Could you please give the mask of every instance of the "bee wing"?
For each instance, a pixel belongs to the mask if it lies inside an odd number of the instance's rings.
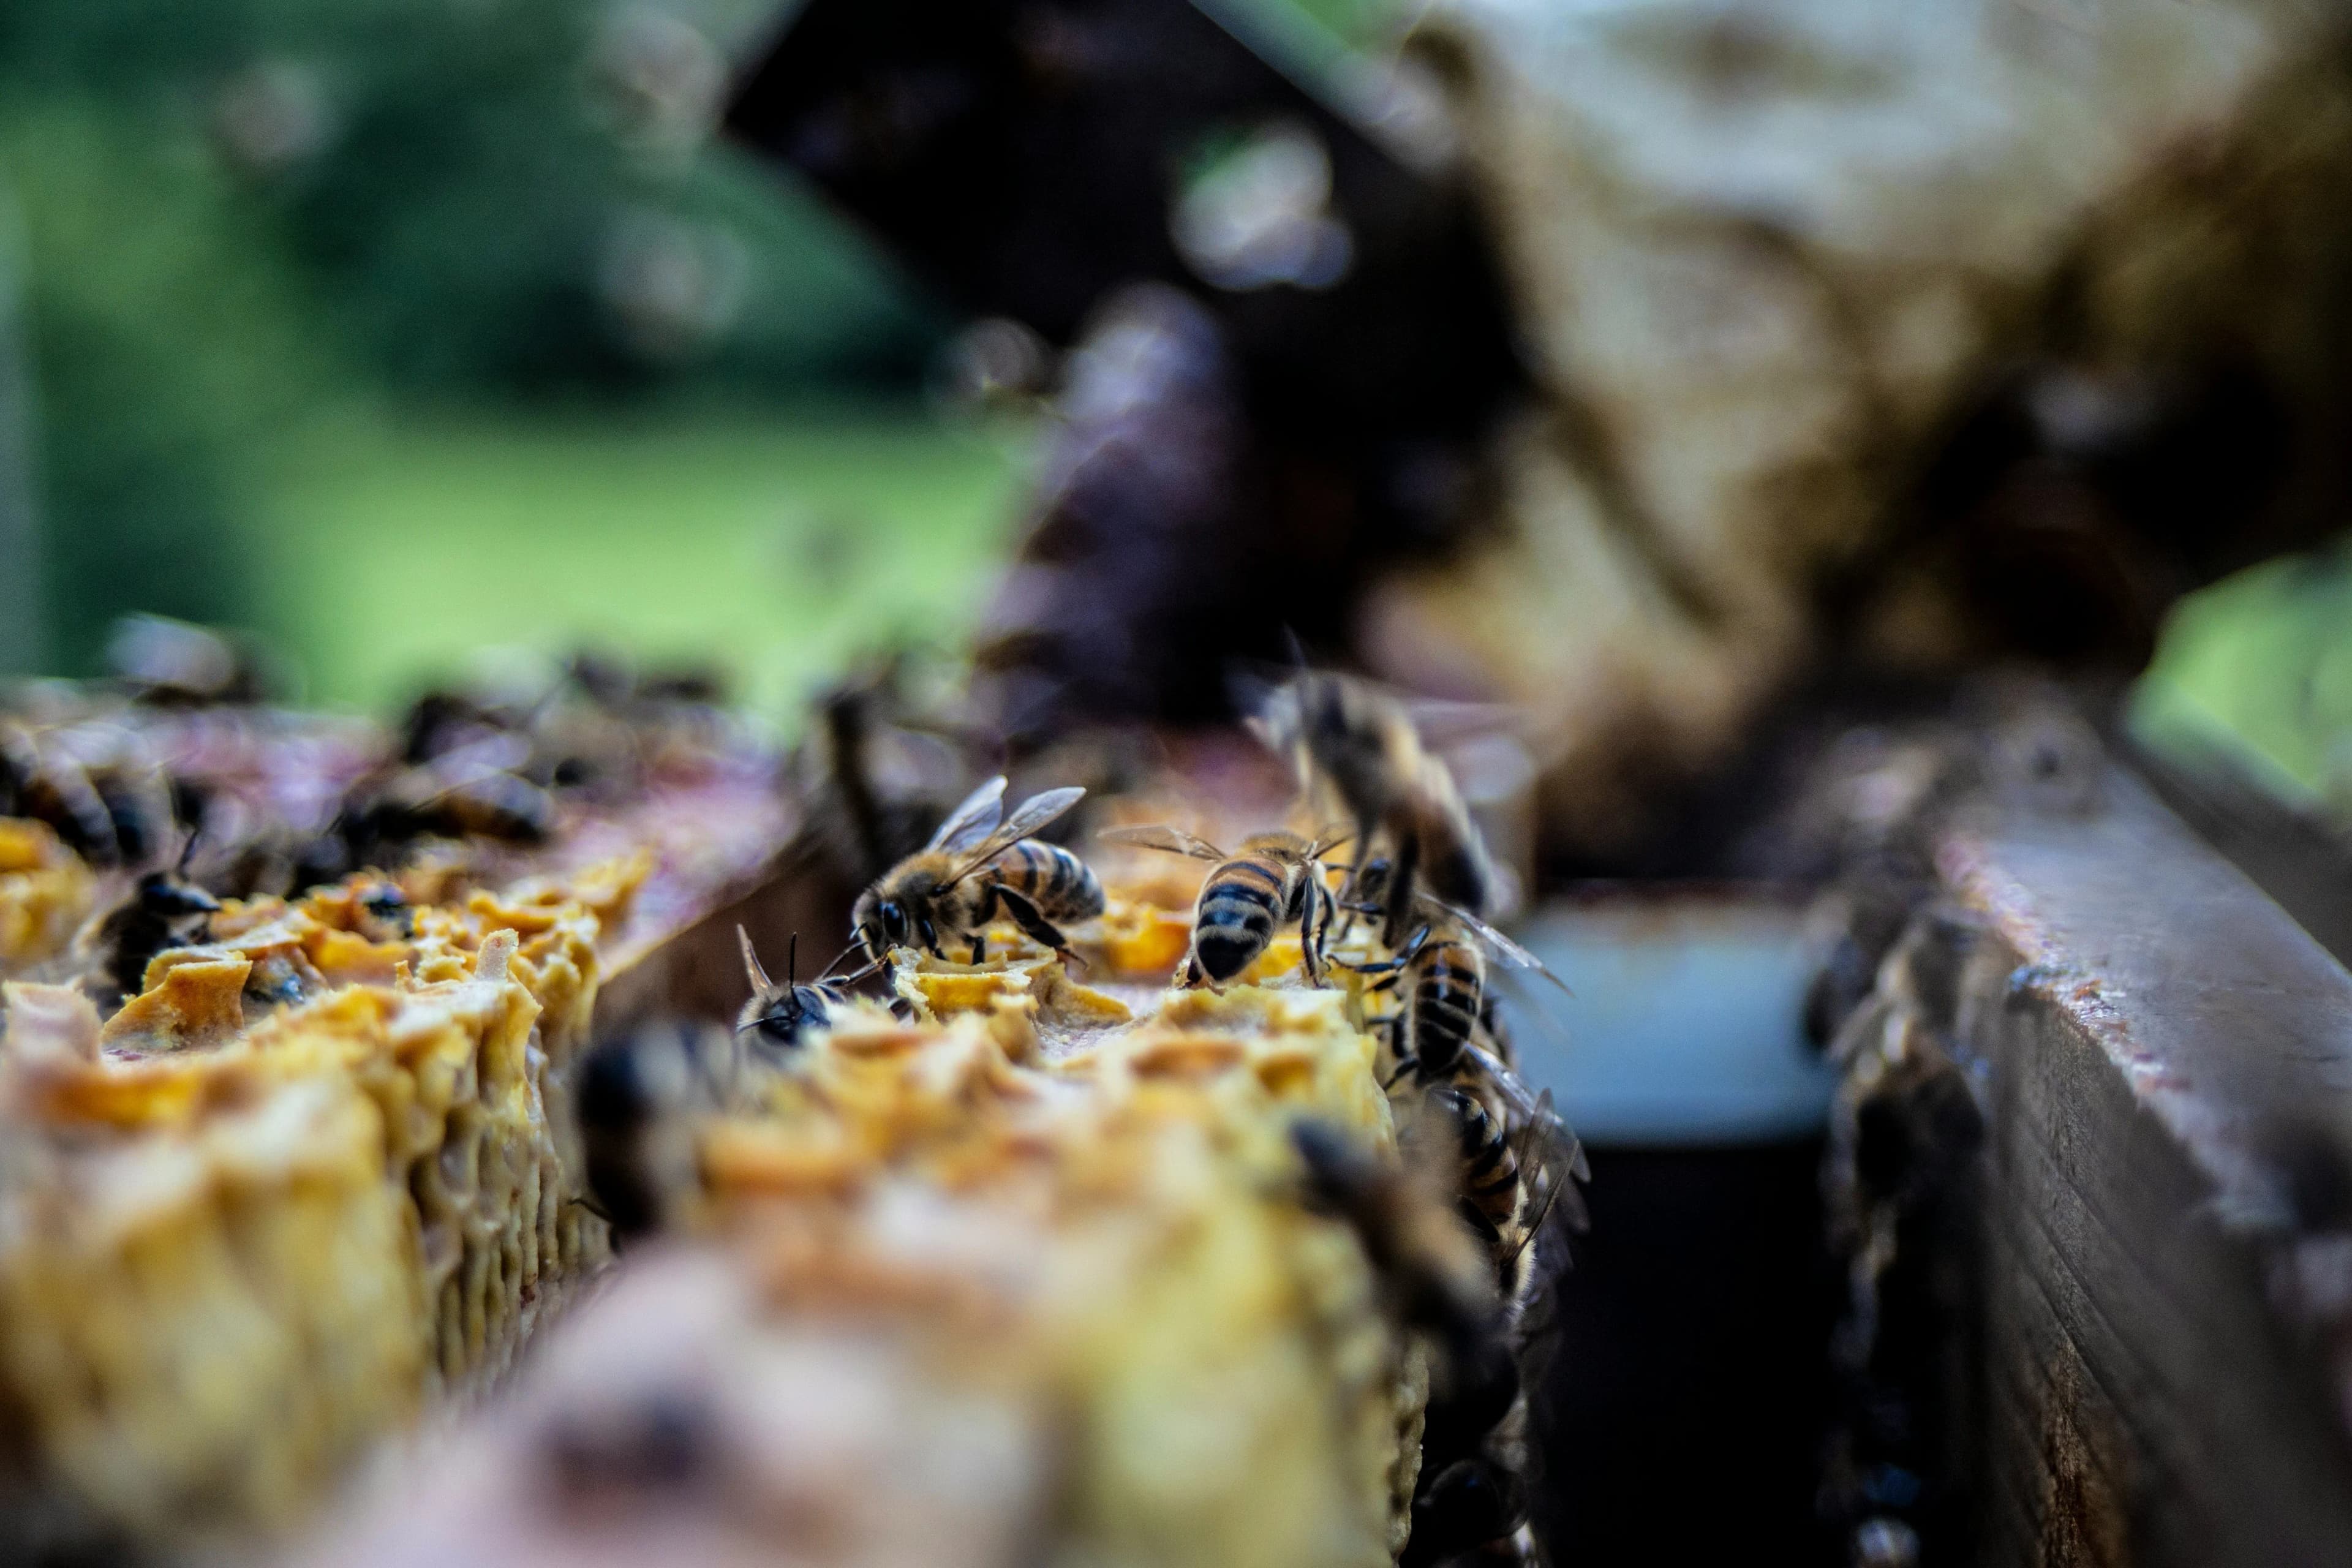
[[[1559,1205],[1568,1226],[1580,1232],[1589,1228],[1590,1217],[1577,1186],[1580,1173],[1590,1174],[1580,1142],[1555,1112],[1548,1089],[1516,1135],[1514,1152],[1528,1189],[1519,1224],[1520,1237],[1510,1256],[1514,1258],[1538,1235],[1556,1205]]]
[[[1417,894],[1421,900],[1459,922],[1500,959],[1514,967],[1532,970],[1559,988],[1562,993],[1572,996],[1574,993],[1533,953],[1469,910],[1436,899],[1427,894]]]
[[[1083,787],[1072,786],[1049,791],[1028,799],[1004,822],[978,844],[971,846],[970,858],[959,867],[945,885],[952,886],[1018,841],[1030,837],[1071,809],[1087,793]]]
[[[1227,693],[1235,711],[1246,720],[1264,717],[1271,706],[1281,701],[1289,679],[1297,673],[1294,669],[1256,660],[1236,660],[1228,665],[1226,675]]]
[[[1096,836],[1106,841],[1157,849],[1212,861],[1222,861],[1227,858],[1221,849],[1196,836],[1165,824],[1109,828]]]
[[[1008,782],[1002,773],[975,788],[940,824],[926,848],[929,852],[963,850],[975,846],[996,828],[1002,816],[1002,801]]]
[[[1558,1113],[1549,1089],[1530,1097],[1526,1081],[1498,1057],[1474,1039],[1465,1042],[1464,1049],[1507,1102],[1512,1116],[1523,1125],[1548,1129],[1548,1136],[1563,1149],[1570,1173],[1580,1180],[1590,1180],[1591,1171],[1580,1143]]]
[[[1396,694],[1422,740],[1434,750],[1448,751],[1491,737],[1522,732],[1528,724],[1524,712],[1507,704],[1421,697],[1400,692]]]
[[[1541,1097],[1530,1095],[1525,1082],[1515,1070],[1492,1051],[1474,1038],[1464,1042],[1463,1050],[1507,1102],[1514,1121],[1524,1121],[1532,1119],[1547,1105],[1549,1090]]]

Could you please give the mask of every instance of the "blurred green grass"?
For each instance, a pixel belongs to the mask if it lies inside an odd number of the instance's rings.
[[[948,428],[915,409],[834,407],[793,412],[693,409],[573,414],[450,411],[337,421],[285,441],[246,515],[247,546],[263,562],[256,627],[299,664],[310,701],[379,711],[488,647],[560,652],[586,642],[650,660],[721,660],[753,710],[781,718],[859,653],[904,637],[953,643],[970,629],[1014,522],[1024,455],[1018,438]]]
[[[2183,599],[2168,621],[2157,656],[2136,690],[2131,722],[2141,735],[2160,746],[2176,735],[2191,746],[2226,745],[2276,793],[2297,804],[2352,824],[2352,544],[2264,563]]]

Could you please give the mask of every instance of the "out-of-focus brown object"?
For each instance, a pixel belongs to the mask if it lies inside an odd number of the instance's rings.
[[[1733,7],[1696,0],[1556,6],[1535,0],[1446,0],[1423,19],[1411,51],[1444,82],[1507,258],[1540,395],[1498,450],[1497,535],[1460,562],[1394,577],[1362,607],[1358,641],[1371,666],[1409,688],[1522,703],[1538,721],[1553,850],[1605,860],[1659,829],[1683,785],[1732,760],[1776,700],[1809,685],[1942,678],[1991,657],[2020,654],[2074,667],[2136,668],[2174,595],[2340,518],[2346,347],[2352,89],[2340,11],[2251,1],[2097,7],[2060,0],[1894,8],[1829,0]]]
[[[1223,710],[1222,669],[1231,658],[1274,654],[1286,619],[1323,611],[1297,592],[1305,575],[1276,569],[1285,544],[1263,525],[1262,491],[1233,356],[1214,315],[1178,289],[1143,285],[1110,297],[1072,352],[1027,536],[989,608],[978,657],[981,702],[1000,729],[1031,742],[1086,723],[1157,715],[1200,721]]]

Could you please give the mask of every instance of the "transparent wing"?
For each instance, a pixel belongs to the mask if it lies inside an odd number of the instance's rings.
[[[1553,1204],[1566,1194],[1569,1216],[1576,1229],[1585,1225],[1582,1200],[1575,1192],[1571,1181],[1589,1179],[1590,1168],[1580,1142],[1558,1114],[1549,1089],[1531,1097],[1524,1079],[1486,1047],[1475,1040],[1465,1042],[1465,1053],[1506,1103],[1514,1127],[1514,1152],[1530,1185],[1523,1226],[1524,1237],[1532,1237]]]
[[[1161,850],[1212,861],[1222,861],[1228,857],[1218,847],[1190,833],[1165,824],[1109,828],[1096,836],[1105,841]]]
[[[1004,775],[1000,774],[976,788],[941,822],[926,848],[930,852],[964,850],[974,847],[996,828],[1002,816],[1002,801],[1008,783]]]
[[[1083,787],[1073,786],[1049,791],[1028,799],[1004,822],[977,845],[971,847],[971,856],[948,880],[946,885],[952,886],[1018,841],[1030,837],[1071,809],[1087,793]]]
[[[1436,751],[1448,751],[1492,737],[1514,735],[1525,731],[1528,721],[1523,711],[1506,704],[1419,697],[1392,689],[1423,741]]]
[[[1513,1069],[1475,1038],[1465,1041],[1464,1052],[1478,1070],[1493,1086],[1505,1101],[1514,1123],[1523,1122],[1535,1117],[1544,1101],[1530,1094],[1525,1083]]]
[[[1559,988],[1563,994],[1573,995],[1573,992],[1530,952],[1470,911],[1423,893],[1416,895],[1422,902],[1461,922],[1468,931],[1504,962],[1515,967],[1532,970]]]
[[[1549,1089],[1538,1098],[1535,1112],[1517,1134],[1515,1152],[1528,1187],[1521,1219],[1521,1240],[1512,1255],[1530,1242],[1542,1228],[1555,1204],[1561,1204],[1569,1226],[1580,1232],[1589,1228],[1590,1218],[1576,1184],[1590,1173],[1580,1142],[1554,1110]]]

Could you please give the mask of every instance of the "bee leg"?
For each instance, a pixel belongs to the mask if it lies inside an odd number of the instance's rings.
[[[945,954],[935,925],[928,915],[919,918],[919,933],[924,949],[936,957],[945,959]]]
[[[1351,896],[1356,893],[1363,868],[1369,859],[1372,830],[1371,824],[1358,822],[1354,849],[1341,888],[1342,896]]]
[[[1313,889],[1322,910],[1318,922],[1316,947],[1318,969],[1327,974],[1329,965],[1328,951],[1333,925],[1338,917],[1338,903],[1330,889],[1318,882]]]
[[[1327,968],[1323,946],[1329,923],[1324,902],[1329,894],[1318,883],[1310,882],[1306,886],[1300,933],[1302,964],[1311,984],[1319,988],[1327,984]]]
[[[978,966],[985,963],[986,950],[986,940],[984,934],[975,933],[970,945],[968,963],[973,966]]]
[[[1084,961],[1070,949],[1064,935],[1049,922],[1027,898],[1009,889],[999,886],[994,889],[996,895],[1014,921],[1029,937],[1054,951],[1066,964],[1084,968]]]
[[[1402,837],[1389,879],[1382,937],[1385,945],[1396,950],[1412,908],[1420,845],[1417,834],[1408,833]]]

